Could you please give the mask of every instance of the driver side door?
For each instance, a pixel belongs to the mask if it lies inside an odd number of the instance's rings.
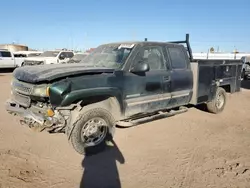
[[[164,55],[162,46],[154,45],[148,45],[141,48],[141,49],[137,54],[132,63],[130,70],[137,64],[141,62],[147,63],[151,69],[147,72],[138,74],[136,73],[127,72],[124,78],[124,88],[125,112],[125,116],[131,116],[136,114],[153,112],[164,108],[162,103],[160,102],[165,86],[163,83],[165,79],[169,77],[166,67],[166,61]],[[170,92],[168,97],[170,102],[171,97]]]

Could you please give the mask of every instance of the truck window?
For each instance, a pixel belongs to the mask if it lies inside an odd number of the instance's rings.
[[[142,58],[144,62],[148,63],[150,67],[150,70],[159,70],[164,69],[164,64],[163,55],[161,47],[156,47],[152,46],[150,47],[145,47],[143,52],[142,55],[143,53],[143,58]]]
[[[181,48],[171,47],[168,48],[168,49],[170,57],[172,64],[172,68],[175,69],[185,69],[187,68],[187,64],[184,52],[183,51]]]
[[[3,52],[0,52],[0,57],[12,57],[10,52],[5,51],[1,51]]]
[[[58,58],[62,60],[61,56],[65,56],[63,57],[67,58],[67,56],[66,52],[61,52],[58,57]]]
[[[67,58],[72,58],[74,56],[73,52],[66,52],[67,57],[66,55]]]

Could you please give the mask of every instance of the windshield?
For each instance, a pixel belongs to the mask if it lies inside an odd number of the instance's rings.
[[[79,62],[88,64],[92,66],[99,67],[104,67],[117,69],[121,68],[124,63],[131,52],[134,46],[134,44],[109,44],[105,45],[102,45],[97,48],[87,56]]]
[[[45,57],[56,57],[59,53],[59,51],[45,51],[45,52],[40,55],[40,56]]]

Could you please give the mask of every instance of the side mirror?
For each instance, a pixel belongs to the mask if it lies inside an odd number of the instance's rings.
[[[144,73],[149,71],[150,69],[149,65],[147,63],[143,62],[138,62],[133,68],[132,66],[131,72],[134,73]]]
[[[63,60],[64,58],[65,60],[65,57],[62,53],[59,57],[59,59]]]

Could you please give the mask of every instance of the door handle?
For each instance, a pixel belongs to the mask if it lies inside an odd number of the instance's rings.
[[[163,80],[166,81],[170,81],[170,76],[163,76]]]

